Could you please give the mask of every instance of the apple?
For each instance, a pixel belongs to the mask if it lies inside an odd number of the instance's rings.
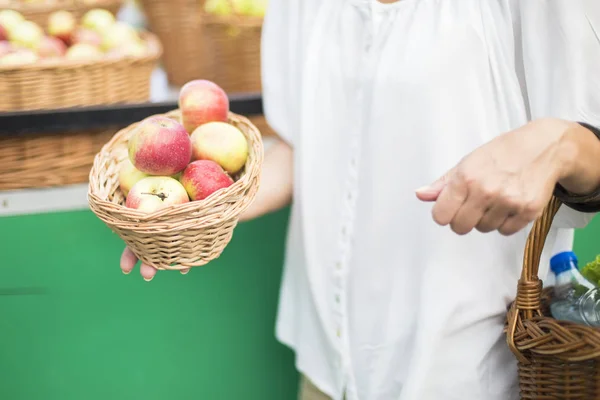
[[[216,163],[210,160],[197,160],[189,164],[184,171],[180,180],[192,200],[202,200],[219,190],[230,186],[234,183],[231,177]]]
[[[103,54],[98,47],[85,43],[77,43],[72,46],[68,48],[65,57],[70,60],[77,60],[81,61],[88,60],[97,60],[103,58]]]
[[[11,43],[5,40],[1,40],[3,41],[0,41],[0,57],[4,56],[14,51],[14,48]]]
[[[245,164],[248,157],[249,148],[247,140],[241,131],[236,127],[228,123],[222,122],[212,122],[202,125],[195,129],[190,138],[192,143],[192,160],[211,160],[217,163],[226,171],[231,174],[238,172]]]
[[[77,22],[75,17],[70,11],[63,10],[53,12],[48,16],[47,29],[49,35],[58,38],[68,45],[70,43],[77,26]]]
[[[9,40],[16,46],[36,50],[39,46],[44,36],[44,33],[40,26],[31,21],[24,21],[9,31]]]
[[[116,22],[113,14],[106,10],[97,8],[88,11],[82,16],[81,23],[82,27],[95,31],[101,34],[109,28]]]
[[[142,120],[134,130],[128,144],[129,158],[132,163],[138,170],[151,175],[162,175],[167,176],[176,174],[184,169],[191,160],[192,148],[190,138],[182,125],[173,119],[161,116],[156,116]]]
[[[56,37],[49,36],[45,36],[42,40],[39,46],[38,51],[38,55],[43,58],[50,58],[61,57],[65,55],[67,48],[63,41],[62,41]]]
[[[102,49],[106,51],[116,48],[122,45],[126,45],[132,43],[138,43],[142,41],[137,31],[131,26],[123,22],[115,22],[115,23],[102,34]]]
[[[0,65],[7,66],[13,66],[29,64],[35,63],[39,59],[36,53],[31,50],[27,49],[19,49],[15,51],[7,54],[0,58]]]
[[[204,10],[208,13],[216,15],[228,15],[232,14],[232,10],[231,5],[229,0],[207,0],[205,3]]]
[[[120,167],[119,174],[119,185],[125,196],[127,196],[132,187],[139,181],[144,178],[148,177],[148,175],[143,173],[135,168],[129,159],[124,159]]]
[[[213,82],[206,80],[192,80],[184,85],[180,91],[178,101],[182,116],[182,121],[185,128],[190,134],[200,125],[210,122],[218,121],[225,122],[228,120],[229,106],[229,100],[227,95],[223,89]]]
[[[149,213],[172,205],[183,204],[189,202],[188,194],[182,184],[173,178],[165,176],[152,176],[141,179],[133,185],[126,199],[126,207]]]
[[[84,28],[77,28],[71,36],[70,41],[71,44],[83,43],[88,44],[99,47],[102,42],[102,37],[96,32],[92,30]]]
[[[8,40],[8,32],[4,26],[0,25],[0,41],[4,41]]]
[[[11,30],[21,23],[25,21],[23,15],[16,11],[8,9],[0,10],[0,25],[7,38],[10,34]]]
[[[121,45],[110,50],[106,53],[109,58],[134,57],[140,57],[144,56],[147,52],[147,48],[143,43],[137,42],[129,42]]]

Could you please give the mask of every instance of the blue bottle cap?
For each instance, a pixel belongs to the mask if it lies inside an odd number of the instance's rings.
[[[557,275],[572,268],[573,267],[577,268],[578,260],[574,252],[570,251],[566,251],[557,254],[552,257],[550,261],[550,267],[553,273]]]

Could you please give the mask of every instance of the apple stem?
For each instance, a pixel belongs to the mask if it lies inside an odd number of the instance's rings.
[[[140,194],[149,195],[153,195],[158,197],[162,200],[160,201],[164,201],[167,197],[165,194],[161,193],[158,193],[160,194],[145,192],[147,193],[142,193]]]

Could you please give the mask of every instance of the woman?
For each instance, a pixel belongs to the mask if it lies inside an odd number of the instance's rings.
[[[246,220],[293,203],[276,337],[296,351],[297,368],[304,376],[301,399],[396,400],[506,400],[518,397],[516,362],[507,347],[502,331],[506,307],[514,297],[529,224],[540,214],[556,188],[571,208],[563,207],[548,240],[540,270],[544,279],[553,246],[568,247],[572,228],[585,225],[592,214],[572,210],[595,211],[599,208],[600,168],[600,142],[593,132],[600,120],[600,7],[595,0],[387,0],[272,0],[263,33],[263,81],[266,118],[283,140],[271,147],[265,161],[262,188]],[[126,249],[120,265],[126,273],[132,270],[136,258]],[[144,264],[141,274],[150,280],[156,271]]]

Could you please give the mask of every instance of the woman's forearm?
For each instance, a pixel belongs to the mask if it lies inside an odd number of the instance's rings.
[[[260,187],[253,203],[240,218],[243,221],[253,219],[280,209],[287,205],[291,202],[293,190],[293,149],[284,141],[278,140],[269,150],[265,156],[261,177]]]

